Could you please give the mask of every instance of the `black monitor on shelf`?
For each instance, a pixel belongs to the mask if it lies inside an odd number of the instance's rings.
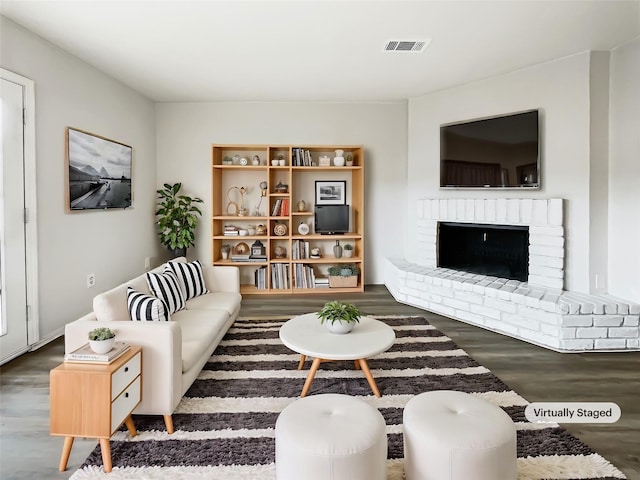
[[[320,234],[332,235],[348,233],[350,230],[350,209],[349,205],[315,205],[314,228],[315,233]]]

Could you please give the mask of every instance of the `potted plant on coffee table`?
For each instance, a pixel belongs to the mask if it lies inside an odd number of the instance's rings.
[[[203,214],[195,204],[204,202],[201,198],[179,194],[181,183],[169,184],[165,183],[163,189],[157,190],[158,200],[156,213],[158,229],[158,233],[161,243],[171,251],[174,257],[185,256],[187,248],[194,245],[195,235],[195,229],[198,223],[198,217]]]
[[[357,287],[358,279],[358,275],[361,273],[359,267],[355,264],[340,264],[336,266],[329,267],[328,271],[329,279],[329,286],[333,288],[350,288]]]
[[[115,333],[111,329],[104,327],[100,327],[90,331],[88,334],[88,338],[90,347],[95,353],[104,354],[110,351],[113,347],[115,340]]]
[[[318,314],[321,324],[325,324],[330,332],[340,334],[348,333],[354,328],[356,323],[359,323],[359,320],[362,315],[356,306],[352,304],[333,300],[335,301],[326,302]]]

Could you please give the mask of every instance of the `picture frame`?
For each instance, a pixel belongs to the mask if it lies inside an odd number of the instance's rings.
[[[65,208],[67,212],[94,210],[125,209],[132,206],[132,160],[133,148],[123,143],[85,131],[71,127],[66,127],[66,151],[65,160],[66,194]]]
[[[317,180],[315,183],[315,205],[346,205],[346,181],[339,181],[331,180],[333,181]]]

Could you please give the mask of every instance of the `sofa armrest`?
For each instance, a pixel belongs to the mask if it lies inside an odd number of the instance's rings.
[[[182,333],[179,324],[174,322],[96,321],[94,314],[89,314],[65,326],[65,351],[70,352],[87,343],[87,333],[98,326],[110,328],[116,333],[116,340],[142,346],[143,350],[142,367],[142,401],[133,413],[141,414],[164,415],[171,415],[182,397]]]
[[[221,266],[203,265],[203,272],[205,284],[210,291],[215,292],[229,292],[240,293],[240,279],[239,268],[234,266]]]

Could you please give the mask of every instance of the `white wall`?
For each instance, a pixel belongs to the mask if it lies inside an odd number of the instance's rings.
[[[211,262],[210,222],[211,174],[211,144],[362,144],[365,148],[365,215],[366,283],[383,283],[383,258],[393,254],[401,255],[404,238],[406,191],[407,106],[405,102],[395,103],[166,103],[157,105],[157,152],[158,184],[182,181],[187,193],[194,194],[206,200],[203,219],[198,229],[196,247],[188,255],[206,262]]]
[[[40,338],[45,339],[60,334],[65,324],[90,311],[94,295],[144,271],[144,258],[158,256],[158,246],[153,221],[156,181],[155,153],[155,119],[154,104],[144,97],[48,42],[3,17],[0,17],[0,64],[4,68],[35,81],[36,111],[37,204],[38,213]],[[70,125],[133,146],[133,209],[65,214],[65,129]],[[90,290],[86,286],[87,273],[96,273],[96,286]]]
[[[640,88],[640,37],[633,41],[613,50],[611,56],[610,136],[609,205],[609,290],[612,295],[640,302]]]
[[[590,235],[589,227],[590,175],[590,54],[586,52],[495,77],[409,100],[408,195],[407,213],[409,219],[416,219],[416,200],[420,198],[523,198],[565,198],[566,244],[566,268],[565,289],[582,292],[589,292],[589,275]],[[538,191],[439,190],[439,126],[444,123],[525,110],[535,108],[541,110],[541,124],[542,188]],[[406,259],[416,261],[416,224],[410,220],[407,229]]]

